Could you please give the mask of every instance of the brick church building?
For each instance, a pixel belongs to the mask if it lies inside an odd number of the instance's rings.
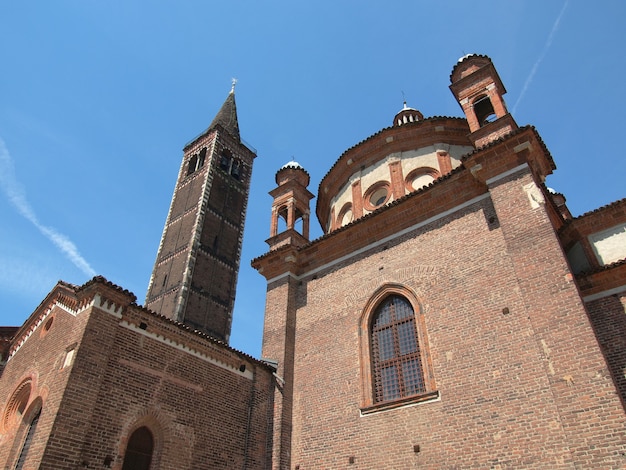
[[[240,138],[233,90],[207,130],[185,147],[181,166],[144,306],[138,305],[133,294],[99,276],[80,286],[59,282],[21,327],[0,327],[0,465],[8,469],[304,469],[626,468],[626,198],[576,218],[568,212],[564,196],[548,189],[543,181],[556,168],[549,151],[533,126],[519,127],[502,99],[506,91],[489,57],[469,54],[453,66],[450,88],[465,117],[426,117],[406,104],[387,127],[344,152],[324,176],[318,188],[315,212],[325,234],[311,241],[309,175],[301,165],[291,161],[277,171],[270,218],[269,251],[251,262],[267,282],[262,358],[254,358],[228,346],[251,172],[255,154]]]

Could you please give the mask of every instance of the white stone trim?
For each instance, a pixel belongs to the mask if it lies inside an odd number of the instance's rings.
[[[441,401],[441,393],[437,390],[437,396],[424,400],[420,400],[408,403],[395,407],[386,408],[378,410],[372,410],[366,413],[359,409],[359,415],[362,419],[372,415],[377,415],[381,413],[385,413],[399,410],[405,408],[418,406]]]
[[[47,318],[55,307],[56,307],[75,317],[89,308],[94,305],[95,301],[100,296],[96,294],[92,300],[80,308],[75,310],[57,300],[51,303],[40,318],[22,338],[13,351],[7,358],[7,362],[17,353],[34,332]]]
[[[91,304],[95,307],[108,313],[119,319],[123,318],[122,317],[122,307],[106,299],[102,299],[99,294],[96,294]],[[110,303],[110,305],[105,305],[105,303]]]
[[[440,213],[430,218],[406,228],[387,237],[365,246],[342,257],[336,259],[317,268],[307,272],[299,276],[294,275],[290,271],[270,279],[266,282],[269,284],[285,277],[290,276],[297,280],[300,280],[316,273],[343,262],[353,257],[358,256],[369,250],[385,244],[412,231],[416,230],[422,227],[454,213],[490,197],[490,193],[485,193],[450,209]]]
[[[511,175],[526,169],[530,166],[526,163],[524,163],[516,167],[506,171],[500,174],[486,180],[486,184],[489,185],[501,179],[503,179]]]
[[[130,323],[124,320],[120,322],[120,326],[137,333],[190,355],[240,376],[249,380],[253,379],[254,375],[250,368],[246,367],[246,371],[242,372],[237,368],[218,360],[203,353],[190,348],[180,343],[174,341],[161,335],[149,332],[140,328],[136,325]]]
[[[289,277],[293,278],[294,280],[298,280],[302,278],[297,276],[296,275],[289,271],[275,277],[268,280],[267,279],[267,284],[280,280],[284,278]]]
[[[626,291],[626,285],[618,287],[583,297],[583,301],[586,303],[616,294]]]

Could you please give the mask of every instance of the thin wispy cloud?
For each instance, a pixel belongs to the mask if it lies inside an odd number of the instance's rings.
[[[0,137],[0,187],[4,192],[11,203],[15,208],[24,218],[30,222],[49,240],[77,267],[87,275],[93,277],[96,273],[89,264],[81,255],[75,244],[65,235],[59,232],[55,229],[42,224],[38,219],[34,211],[28,202],[23,188],[19,183],[16,177],[13,161],[9,153],[3,140]]]
[[[512,109],[512,113],[515,114],[517,108],[534,78],[539,66],[546,55],[552,43],[556,33],[558,30],[561,19],[570,1],[566,0],[557,18],[554,23],[547,40],[539,57],[534,64],[524,84],[519,96]]]

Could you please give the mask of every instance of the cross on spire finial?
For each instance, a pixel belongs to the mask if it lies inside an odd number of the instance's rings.
[[[236,84],[238,80],[236,78],[232,78],[231,81],[231,93],[234,93]]]

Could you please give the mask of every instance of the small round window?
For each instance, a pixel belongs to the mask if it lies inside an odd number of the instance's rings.
[[[373,192],[370,196],[369,201],[372,206],[377,207],[381,205],[386,201],[388,194],[387,188],[385,187],[381,187]]]
[[[372,211],[378,208],[390,200],[391,192],[390,187],[388,182],[378,182],[371,186],[366,192],[364,196],[363,204],[365,209]]]

